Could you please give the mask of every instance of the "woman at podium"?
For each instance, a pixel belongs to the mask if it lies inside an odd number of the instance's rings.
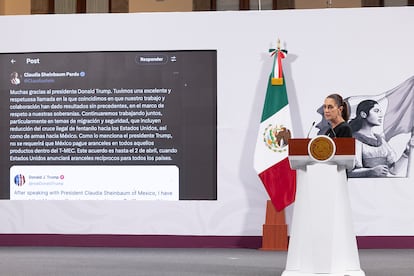
[[[325,98],[321,111],[326,122],[330,124],[328,129],[321,130],[320,134],[312,139],[292,139],[289,145],[289,161],[292,169],[296,170],[296,178],[297,182],[294,209],[292,218],[286,269],[281,276],[315,276],[319,275],[336,276],[343,275],[366,276],[360,267],[356,238],[353,230],[350,204],[348,192],[347,169],[352,169],[354,164],[354,150],[355,140],[352,136],[352,130],[347,121],[349,117],[349,110],[347,104],[339,94],[331,94]],[[329,138],[323,135],[330,135],[333,139]]]
[[[352,130],[350,126],[347,122],[349,118],[349,111],[347,103],[343,99],[341,95],[337,94],[331,94],[326,97],[324,101],[323,107],[323,111],[324,117],[329,123],[329,128],[323,134],[333,138],[338,137],[352,137]]]

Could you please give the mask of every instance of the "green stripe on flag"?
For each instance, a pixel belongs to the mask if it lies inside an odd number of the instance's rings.
[[[269,77],[265,101],[262,114],[261,122],[265,121],[267,119],[272,116],[288,104],[288,100],[285,83],[284,81],[282,85],[272,85],[271,82],[272,75],[269,76]]]

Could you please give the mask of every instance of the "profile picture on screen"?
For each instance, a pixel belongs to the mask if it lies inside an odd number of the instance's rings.
[[[10,75],[10,82],[15,85],[19,85],[20,84],[20,80],[19,75],[17,72],[12,72]]]

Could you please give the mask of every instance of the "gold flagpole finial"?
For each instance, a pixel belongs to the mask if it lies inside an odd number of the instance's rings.
[[[281,56],[283,56],[280,46],[280,40],[278,37],[277,44],[277,48],[274,53],[275,53],[275,61],[274,65],[275,67],[273,72],[273,76],[271,80],[271,84],[274,85],[283,85],[283,78],[281,74]]]

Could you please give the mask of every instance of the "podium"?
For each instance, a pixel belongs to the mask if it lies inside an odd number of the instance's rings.
[[[312,139],[289,139],[289,161],[292,169],[297,169],[297,183],[296,196],[292,219],[286,267],[281,276],[364,276],[365,274],[360,267],[359,257],[356,240],[353,228],[347,185],[346,169],[354,168],[355,142],[354,138],[332,138],[325,136],[317,136]]]

